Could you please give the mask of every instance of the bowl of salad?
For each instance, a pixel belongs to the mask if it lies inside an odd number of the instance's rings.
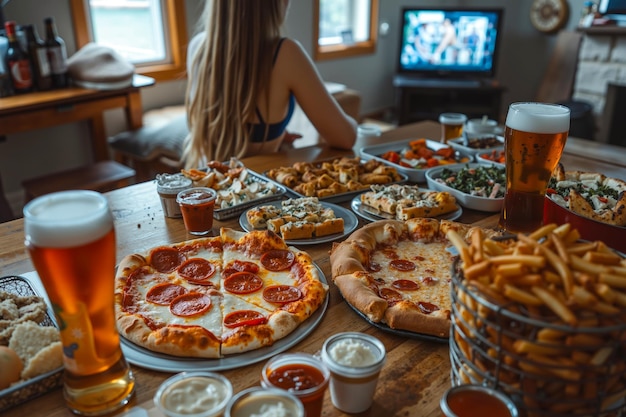
[[[501,210],[503,204],[506,180],[504,166],[491,163],[470,163],[458,165],[432,168],[426,171],[426,180],[430,189],[449,192],[455,197],[460,205],[469,209],[490,212],[497,212]]]

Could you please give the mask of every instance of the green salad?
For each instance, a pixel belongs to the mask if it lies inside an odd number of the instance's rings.
[[[501,198],[504,196],[506,180],[504,168],[494,165],[490,166],[482,165],[475,167],[471,167],[468,165],[457,171],[446,168],[442,170],[441,175],[436,181],[470,195],[488,198]]]

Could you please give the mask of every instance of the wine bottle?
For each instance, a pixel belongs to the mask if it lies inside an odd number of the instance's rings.
[[[33,90],[33,81],[31,65],[28,55],[22,48],[16,35],[16,25],[14,21],[7,21],[5,24],[6,33],[9,40],[9,46],[5,57],[6,66],[10,74],[13,89],[16,94],[26,93]]]
[[[28,25],[24,27],[26,33],[27,45],[27,51],[31,60],[33,71],[34,84],[37,90],[43,91],[51,89],[52,85],[52,80],[50,66],[47,55],[47,49],[43,41],[39,37],[34,26],[32,25]]]
[[[55,23],[53,17],[49,17],[44,20],[46,31],[46,38],[45,43],[47,50],[47,54],[51,72],[52,84],[54,88],[62,88],[68,86],[68,80],[67,53],[64,40],[58,35]]]

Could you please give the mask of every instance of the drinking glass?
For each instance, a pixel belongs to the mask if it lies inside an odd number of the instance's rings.
[[[531,102],[511,103],[508,111],[505,126],[506,190],[499,225],[503,229],[512,233],[533,231],[542,225],[545,194],[549,180],[560,159],[568,134],[570,122],[570,108],[561,105]]]
[[[114,271],[116,259],[116,242],[112,216],[106,198],[100,193],[84,190],[55,192],[36,198],[24,207],[25,244],[54,310],[63,346],[64,376],[64,394],[67,405],[75,413],[85,415],[99,415],[109,413],[127,404],[134,391],[135,381],[120,347],[120,341],[116,326],[114,307]]]
[[[467,115],[460,113],[442,113],[439,117],[439,121],[441,125],[441,143],[447,143],[451,139],[455,139],[461,137],[463,130],[464,125],[467,120]]]

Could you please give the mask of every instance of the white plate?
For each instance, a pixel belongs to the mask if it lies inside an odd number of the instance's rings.
[[[448,144],[460,152],[471,155],[476,155],[479,153],[485,153],[495,149],[504,149],[504,137],[491,134],[484,134],[482,135],[477,135],[476,137],[472,137],[471,140],[479,140],[482,138],[491,138],[495,136],[500,143],[499,145],[486,148],[475,148],[464,145],[464,138],[457,138],[449,140]]]
[[[490,163],[472,163],[468,164],[430,168],[426,173],[426,178],[429,188],[441,191],[446,191],[452,194],[460,205],[469,209],[488,212],[498,212],[502,209],[504,198],[492,198],[473,196],[439,182],[435,180],[440,178],[442,171],[447,168],[453,171],[459,171],[467,166],[474,168],[481,166],[489,167],[494,166],[503,169],[502,165]]]
[[[290,348],[302,340],[315,329],[323,317],[329,302],[328,293],[323,303],[311,316],[286,337],[277,341],[273,345],[238,354],[231,355],[218,359],[186,358],[173,356],[154,352],[141,347],[120,336],[122,350],[127,361],[131,364],[155,371],[168,372],[199,371],[203,370],[210,371],[219,371],[243,367],[269,358]],[[325,276],[319,267],[315,263],[321,282],[328,284]]]
[[[380,156],[389,151],[394,151],[399,153],[409,148],[409,143],[417,139],[417,138],[403,140],[365,147],[360,150],[361,158],[365,160],[375,159],[393,167],[399,172],[407,175],[409,180],[413,182],[422,183],[426,181],[425,176],[426,168],[421,169],[405,167],[386,160]],[[426,139],[427,147],[436,151],[447,146],[440,142]],[[463,151],[459,151],[462,157],[470,158],[467,162],[472,162],[474,159],[473,155]],[[452,166],[457,164],[451,164],[445,166]]]
[[[320,202],[324,208],[331,208],[334,212],[336,217],[341,217],[344,221],[344,229],[343,233],[338,233],[330,235],[306,239],[297,239],[285,240],[286,243],[290,245],[310,245],[331,242],[344,237],[348,236],[351,232],[355,230],[358,225],[358,220],[354,213],[351,211],[335,204],[324,202]],[[248,222],[246,215],[248,211],[244,211],[241,215],[239,219],[240,226],[247,232],[249,232],[256,229]],[[280,208],[282,203],[281,201],[272,201],[261,205],[265,206],[270,205]]]
[[[351,200],[351,207],[354,212],[365,220],[376,221],[385,219],[396,220],[395,215],[383,212],[362,203],[360,199],[360,194]],[[444,220],[456,220],[462,215],[463,211],[461,207],[457,204],[457,210],[434,217],[435,219]]]

